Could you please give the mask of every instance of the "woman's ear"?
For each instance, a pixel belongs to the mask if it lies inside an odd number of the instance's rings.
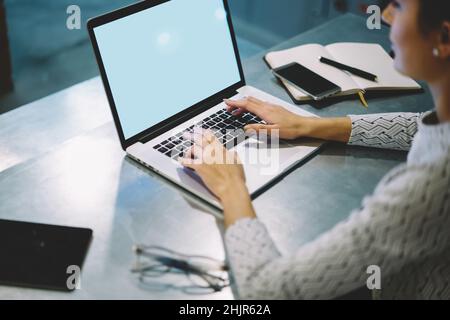
[[[446,21],[442,24],[442,25],[437,48],[436,48],[438,52],[439,57],[443,59],[449,59],[450,57],[450,22]]]
[[[383,21],[387,24],[391,26],[393,22],[394,16],[394,11],[395,9],[391,2],[383,11],[382,16]]]

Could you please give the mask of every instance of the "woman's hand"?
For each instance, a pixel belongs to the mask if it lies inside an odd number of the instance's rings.
[[[184,138],[193,140],[194,144],[179,161],[183,166],[195,171],[202,179],[204,183],[208,188],[222,203],[224,210],[225,225],[230,226],[238,219],[246,217],[255,218],[255,213],[251,203],[251,199],[245,184],[245,176],[243,167],[237,154],[224,148],[220,142],[212,132],[198,129]]]
[[[239,219],[246,217],[252,218],[256,217],[246,185],[243,167],[237,154],[224,148],[212,132],[198,129],[184,138],[192,140],[194,144],[179,161],[183,166],[195,171],[201,178],[206,186],[223,204],[225,225],[229,226]],[[351,132],[351,118],[330,118],[326,119],[302,117],[288,111],[283,107],[261,101],[251,97],[246,99],[234,101],[230,100],[225,101],[228,106],[227,110],[237,116],[245,112],[249,112],[256,115],[265,121],[268,125],[254,124],[246,126],[246,131],[253,131],[259,132],[265,128],[267,134],[274,134],[273,130],[278,130],[274,133],[283,139],[295,139],[301,137],[310,137],[328,140],[347,142]]]
[[[316,120],[315,118],[301,117],[291,112],[280,106],[262,101],[253,97],[249,97],[241,100],[224,100],[227,105],[227,110],[237,116],[238,116],[245,112],[249,112],[259,117],[267,123],[267,125],[259,124],[252,124],[245,127],[245,132],[259,132],[263,129],[268,135],[275,134],[282,139],[292,140],[301,137],[308,136]],[[272,131],[277,130],[276,133]]]
[[[275,135],[282,139],[291,140],[303,137],[317,138],[317,139],[337,141],[347,143],[350,137],[352,128],[351,120],[349,117],[335,118],[327,118],[305,117],[299,116],[291,112],[280,106],[265,102],[249,96],[248,98],[240,100],[224,100],[227,105],[227,110],[237,116],[245,112],[249,112],[256,115],[265,121],[268,125],[258,124],[252,124],[245,127],[245,132],[259,132],[265,129],[264,133],[268,135]]]
[[[201,178],[210,191],[220,199],[224,198],[236,184],[245,184],[245,177],[243,167],[236,153],[227,151],[212,132],[196,128],[192,134],[185,135],[185,138],[192,140],[194,144],[185,154],[181,161],[182,165],[195,171]]]

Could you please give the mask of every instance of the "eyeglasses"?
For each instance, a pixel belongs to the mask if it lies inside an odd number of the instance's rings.
[[[140,282],[147,287],[154,290],[177,289],[190,294],[201,294],[218,292],[229,286],[228,273],[228,268],[224,262],[209,257],[197,255],[185,255],[162,247],[156,246],[134,245],[133,250],[136,255],[137,259],[135,264],[131,271],[138,274]],[[172,279],[177,276],[183,275],[189,280],[189,284],[175,285],[172,283],[180,283],[179,279]],[[172,281],[161,282],[161,278],[168,275]]]

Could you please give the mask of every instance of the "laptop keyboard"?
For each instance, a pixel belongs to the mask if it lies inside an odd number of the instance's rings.
[[[229,113],[224,109],[223,109],[204,119],[200,122],[179,133],[174,135],[161,143],[155,146],[154,149],[167,156],[173,159],[176,159],[183,156],[187,149],[191,147],[193,143],[183,138],[184,133],[192,133],[195,127],[211,130],[227,149],[231,149],[248,138],[245,134],[243,127],[249,124],[266,124],[263,120],[256,116],[250,113],[245,113],[237,117]]]

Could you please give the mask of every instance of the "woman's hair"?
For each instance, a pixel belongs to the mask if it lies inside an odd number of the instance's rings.
[[[419,0],[419,6],[420,4],[419,13],[419,27],[425,34],[433,30],[439,29],[444,21],[450,21],[450,0]]]

